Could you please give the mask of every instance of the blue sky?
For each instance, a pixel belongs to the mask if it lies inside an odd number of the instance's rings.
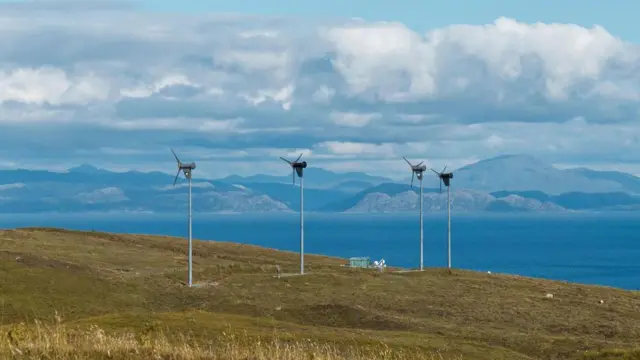
[[[446,26],[452,24],[472,24],[479,25],[489,23],[502,16],[517,19],[524,22],[546,22],[573,23],[588,27],[598,24],[619,36],[631,41],[640,39],[637,24],[637,15],[640,11],[640,3],[631,0],[611,2],[606,7],[601,0],[544,0],[534,1],[488,0],[479,1],[463,0],[440,1],[428,0],[353,0],[347,1],[335,0],[313,1],[275,0],[266,1],[248,0],[220,1],[214,0],[171,1],[165,0],[140,0],[140,8],[153,11],[193,13],[202,12],[225,12],[312,17],[317,18],[346,17],[359,17],[371,21],[399,21],[418,31],[425,31],[431,28]]]
[[[386,1],[262,2],[146,1],[134,3],[98,0],[44,0],[24,5],[0,3],[0,42],[0,168],[28,167],[59,170],[86,163],[114,170],[173,171],[172,146],[187,161],[195,160],[203,177],[222,177],[231,174],[286,173],[277,157],[305,153],[310,164],[336,171],[359,171],[390,176],[406,170],[402,155],[431,166],[455,168],[483,158],[512,153],[526,153],[563,167],[582,166],[640,173],[640,48],[634,16],[640,6],[628,1],[625,8],[600,5],[595,1],[530,2],[504,1]]]

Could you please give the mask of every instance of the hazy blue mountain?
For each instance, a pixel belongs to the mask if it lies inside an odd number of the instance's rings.
[[[519,196],[524,198],[535,199],[539,201],[555,203],[567,209],[576,210],[598,210],[610,208],[616,208],[631,207],[636,205],[640,205],[640,196],[621,192],[594,193],[570,192],[557,195],[550,195],[537,191],[524,191],[520,192],[499,191],[490,194],[496,197],[506,197],[512,195]]]
[[[614,206],[623,206],[640,204],[640,197],[630,195],[622,192],[606,193],[593,193],[589,194],[574,192],[557,195],[552,197],[552,201],[571,209],[579,210],[588,209],[599,209]]]
[[[523,211],[624,210],[637,211],[640,207],[640,179],[632,175],[613,171],[601,172],[583,168],[562,170],[525,155],[508,155],[485,160],[455,170],[452,182],[453,208],[457,211]],[[177,184],[173,186],[174,175],[158,172],[111,172],[85,163],[63,172],[28,170],[0,170],[0,212],[26,213],[48,211],[82,212],[87,211],[124,211],[171,212],[187,210],[187,183],[181,176]],[[312,211],[337,212],[393,212],[412,211],[416,209],[419,189],[387,179],[356,172],[337,173],[317,168],[308,168],[305,174],[305,209]],[[299,210],[299,181],[293,187],[290,176],[255,175],[250,177],[231,176],[224,179],[214,180],[193,178],[193,211],[204,212],[263,212]],[[425,211],[444,211],[446,206],[446,189],[439,194],[438,181],[425,176]]]
[[[365,182],[376,185],[377,184],[392,181],[384,177],[374,176],[359,172],[352,172],[338,173],[315,167],[309,167],[304,170],[304,181],[305,189],[310,188],[331,188],[346,181],[358,181]],[[245,177],[234,175],[219,179],[217,180],[229,183],[251,184],[252,183],[284,183],[292,184],[293,181],[290,170],[285,175],[279,176],[259,174]],[[286,170],[286,163],[282,163]],[[300,179],[296,177],[296,184]]]
[[[560,206],[550,202],[544,202],[534,199],[529,199],[515,195],[509,195],[503,198],[497,198],[487,193],[470,190],[453,190],[451,194],[451,211],[459,213],[493,211],[514,211],[529,212],[566,211]],[[391,195],[385,193],[373,192],[367,194],[353,206],[344,210],[345,212],[370,213],[390,213],[415,212],[419,210],[419,194],[414,191],[408,190]],[[423,208],[425,213],[442,212],[447,212],[447,192],[430,192],[424,194]]]
[[[510,195],[516,195],[527,198],[535,199],[541,201],[548,201],[551,196],[541,191],[498,191],[489,193],[496,198],[501,198],[506,197]]]
[[[590,193],[572,192],[555,195],[546,194],[539,191],[502,191],[489,193],[480,191],[463,189],[458,190],[454,189],[452,193],[452,209],[463,212],[477,212],[481,211],[500,212],[536,212],[592,210],[640,210],[640,196],[620,192],[604,193]],[[399,212],[412,211],[417,209],[419,198],[415,190],[408,190],[401,186],[385,185],[364,191],[342,201],[330,204],[322,210],[336,212]],[[424,212],[446,211],[446,192],[440,193],[435,189],[425,189]]]
[[[330,189],[349,194],[354,194],[365,190],[371,188],[375,184],[367,181],[353,180],[346,180],[335,185]]]
[[[640,178],[634,175],[616,171],[600,171],[584,168],[574,168],[565,170],[566,172],[578,174],[587,178],[597,180],[604,180],[614,182],[620,184],[626,191],[640,194]]]
[[[23,169],[9,170],[0,170],[0,183],[4,184],[17,183],[21,182],[25,183],[46,182],[64,183],[85,184],[102,184],[106,185],[115,183],[124,184],[131,186],[152,186],[173,183],[173,176],[159,172],[149,172],[147,173],[135,171],[121,172],[113,172],[101,169],[97,169],[89,165],[84,165],[72,168],[65,172],[52,172],[41,170],[27,170]]]
[[[0,212],[22,213],[45,212],[127,211],[162,212],[186,211],[188,199],[187,194],[187,181],[182,178],[173,186],[174,176],[158,172],[144,173],[135,171],[119,173],[96,168],[89,165],[83,165],[64,172],[32,171],[28,170],[8,170],[0,171]],[[193,210],[200,212],[269,212],[292,211],[281,201],[270,198],[267,194],[240,186],[223,182],[194,179],[192,186],[193,202]]]
[[[511,191],[530,191],[535,190],[550,194],[559,194],[569,192],[602,193],[620,191],[629,191],[623,184],[608,177],[594,175],[595,171],[588,174],[579,171],[558,169],[535,158],[527,155],[504,155],[468,165],[454,171],[453,187],[491,192],[504,190]]]
[[[342,212],[357,206],[361,202],[371,194],[376,194],[376,196],[383,195],[391,197],[406,192],[418,192],[420,188],[411,188],[408,184],[392,183],[383,183],[360,192],[356,194],[328,204],[320,209],[321,211],[330,212]],[[438,189],[423,189],[423,193],[438,192]],[[371,197],[367,201],[371,201],[372,197]]]
[[[244,183],[242,186],[252,191],[266,195],[275,200],[283,203],[292,210],[299,211],[300,207],[300,188],[298,183],[295,185],[283,183],[261,183]],[[333,202],[341,200],[346,196],[344,192],[331,189],[318,189],[305,187],[304,192],[305,210],[314,211],[318,210]]]

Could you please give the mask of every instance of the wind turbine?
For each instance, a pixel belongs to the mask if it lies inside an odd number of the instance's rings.
[[[447,166],[445,166],[441,172],[438,172],[433,169],[430,169],[438,176],[440,180],[440,192],[442,192],[442,183],[444,183],[447,188],[447,202],[448,224],[448,271],[451,272],[451,216],[450,212],[451,210],[450,187],[450,182],[453,177],[453,172],[446,173],[445,171]]]
[[[303,170],[308,166],[306,161],[299,162],[303,154],[300,154],[295,161],[290,161],[282,157],[279,158],[288,163],[292,169],[292,177],[294,187],[295,185],[295,178],[296,172],[300,179],[300,274],[303,275],[304,273],[304,198],[303,194],[304,190],[304,185]]]
[[[409,165],[412,172],[411,186],[413,189],[413,184],[414,176],[417,177],[420,183],[420,193],[419,197],[420,211],[420,264],[420,271],[424,270],[423,269],[423,254],[424,252],[423,241],[423,188],[422,183],[424,170],[426,172],[426,166],[422,165],[423,161],[415,165],[411,164],[404,156],[403,158]]]
[[[192,181],[191,183],[192,176],[192,172],[196,167],[195,162],[189,163],[182,163],[177,156],[172,148],[171,150],[177,162],[178,167],[178,171],[174,180],[174,187],[181,171],[184,173],[186,180],[187,178],[189,183],[188,190],[188,238],[188,246],[189,250],[188,257],[188,286],[191,287],[192,285]]]

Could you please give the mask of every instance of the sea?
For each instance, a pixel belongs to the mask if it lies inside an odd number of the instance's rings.
[[[636,290],[640,290],[640,213],[610,213],[522,214],[457,214],[451,218],[452,267],[495,273],[503,273]],[[383,259],[390,266],[417,268],[420,260],[419,214],[337,214],[305,213],[305,253],[344,257],[369,257],[372,261]],[[253,215],[243,214],[203,214],[193,213],[193,237],[197,239],[235,242],[297,252],[300,248],[300,219],[298,213]],[[188,222],[185,214],[90,214],[0,215],[0,228],[33,227],[58,227],[71,229],[143,234],[157,234],[184,237],[186,255]],[[445,267],[447,263],[447,217],[442,214],[426,214],[424,218],[424,267]]]

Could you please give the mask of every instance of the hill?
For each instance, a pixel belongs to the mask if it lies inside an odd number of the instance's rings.
[[[116,172],[100,169],[88,164],[83,164],[63,172],[53,172],[42,170],[0,170],[0,213],[80,212],[95,211],[136,211],[160,213],[187,210],[186,181],[181,177],[173,187],[174,176],[159,172],[140,172],[136,171]],[[195,212],[235,212],[252,213],[294,211],[299,210],[299,193],[291,183],[291,176],[275,177],[261,175],[245,178],[233,176],[220,180],[210,180],[194,174],[193,183],[193,206]],[[306,210],[315,210],[370,186],[374,182],[384,178],[373,177],[362,173],[336,173],[318,168],[309,168],[305,174],[312,180],[305,182]],[[319,183],[317,187],[313,186],[314,182]]]
[[[559,196],[558,199],[567,199],[563,203],[566,207],[559,205],[551,200],[556,198],[540,192],[509,192],[505,191],[490,193],[464,189],[460,190],[455,189],[451,192],[452,212],[493,212],[497,211],[506,212],[556,212],[577,209],[581,210],[595,208],[599,205],[606,203],[625,205],[640,203],[640,199],[630,199],[629,195],[624,194],[622,198],[610,197],[606,194],[600,194],[600,202],[595,201],[585,202],[584,197],[591,201],[595,194],[577,194],[565,197]],[[387,213],[413,212],[418,210],[419,204],[419,189],[411,188],[407,185],[394,183],[384,183],[360,192],[348,198],[335,201],[324,206],[319,210],[329,212]],[[447,196],[446,189],[441,192],[438,188],[424,188],[424,212],[444,212],[447,208]]]
[[[173,187],[174,176],[158,172],[145,173],[136,171],[120,172],[112,172],[85,164],[71,169],[66,172],[52,172],[40,170],[0,170],[0,213],[78,212],[97,211],[128,211],[165,212],[186,211],[187,201],[186,181],[182,179]],[[194,178],[193,183],[193,210],[199,212],[275,212],[290,211],[285,204],[271,198],[264,193],[225,183]]]
[[[242,186],[246,189],[258,194],[263,194],[275,201],[285,204],[289,210],[299,211],[300,207],[300,188],[298,184],[294,186],[290,183],[286,184],[282,183],[258,182],[256,183],[246,183]],[[306,188],[306,185],[304,190],[305,210],[310,211],[314,211],[323,208],[328,204],[339,200],[345,198],[345,193],[339,190],[327,189]]]
[[[618,172],[605,172],[581,168],[577,169],[559,169],[534,157],[526,155],[502,155],[464,166],[454,171],[454,184],[459,188],[490,192],[505,190],[506,191],[539,191],[554,195],[568,192],[601,193],[616,192],[620,191],[632,193],[637,193],[640,188],[640,178],[632,175]]]
[[[456,270],[451,275],[439,269],[416,272],[375,271],[342,267],[346,260],[314,255],[306,257],[308,275],[274,278],[276,263],[287,273],[298,270],[298,254],[232,243],[194,241],[194,280],[202,286],[186,289],[186,240],[166,237],[83,232],[38,228],[0,231],[0,302],[2,306],[0,348],[2,358],[70,354],[56,359],[101,358],[168,358],[287,359],[310,358],[340,359],[391,358],[393,354],[406,354],[395,358],[480,359],[591,359],[638,358],[640,352],[632,350],[640,336],[640,295],[636,292],[505,275]],[[202,356],[206,351],[228,352],[224,354]],[[46,325],[30,326],[36,319]]]
[[[640,207],[640,178],[630,174],[581,168],[561,170],[527,155],[504,155],[470,164],[454,171],[453,188],[453,209],[460,212],[495,211],[521,212],[599,210],[637,211]],[[186,182],[183,178],[173,187],[174,175],[158,172],[142,172],[136,171],[116,172],[97,168],[89,164],[83,164],[62,172],[23,169],[0,170],[0,213],[87,212],[140,212],[161,213],[185,211],[187,206]],[[338,212],[407,212],[415,209],[409,182],[398,183],[388,179],[359,172],[338,173],[310,166],[305,173],[305,209],[309,211]],[[231,176],[217,180],[206,179],[194,173],[193,188],[193,212],[217,213],[254,213],[299,211],[299,187],[291,185],[291,176],[256,175],[247,177]],[[433,189],[439,186],[436,176],[425,176],[426,211],[444,211],[446,201]]]
[[[338,186],[342,183],[349,181],[350,182],[377,184],[390,181],[387,177],[374,176],[360,172],[344,172],[338,173],[317,167],[309,166],[305,171],[305,188],[312,188],[321,189],[332,188]],[[230,183],[250,184],[257,183],[277,183],[292,184],[292,177],[289,170],[288,175],[270,175],[258,174],[245,177],[234,175],[219,179],[219,181]],[[288,164],[282,163],[286,166]]]

